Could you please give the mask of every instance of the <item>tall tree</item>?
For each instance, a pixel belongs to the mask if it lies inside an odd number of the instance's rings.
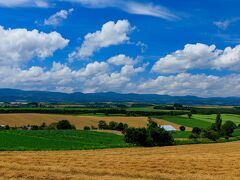
[[[220,131],[221,130],[222,122],[222,118],[220,113],[218,113],[216,119],[215,125],[216,131]]]

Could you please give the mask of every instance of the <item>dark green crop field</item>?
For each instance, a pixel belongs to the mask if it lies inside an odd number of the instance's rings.
[[[95,149],[111,148],[124,147],[128,147],[131,145],[126,144],[123,139],[123,136],[118,135],[110,133],[97,132],[91,131],[79,131],[71,130],[67,131],[53,130],[50,131],[46,130],[38,131],[16,131],[0,131],[0,150],[72,150]]]

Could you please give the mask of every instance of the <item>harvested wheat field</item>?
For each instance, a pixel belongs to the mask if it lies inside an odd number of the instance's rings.
[[[155,148],[137,148],[115,149],[100,150],[78,151],[47,151],[37,152],[0,152],[0,177],[7,179],[110,179],[184,179],[223,179],[225,180],[240,179],[240,150],[239,152],[240,142],[230,142],[232,143],[176,146]]]
[[[126,123],[131,127],[144,127],[147,125],[147,121],[148,121],[147,117],[122,117],[116,116],[110,117],[86,116],[63,115],[47,114],[39,114],[35,113],[27,114],[29,113],[24,113],[22,114],[0,114],[0,124],[5,125],[15,126],[32,125],[40,125],[44,122],[49,125],[51,123],[61,120],[65,119],[70,121],[72,123],[79,129],[84,127],[85,126],[93,126],[97,127],[98,123],[100,120],[104,120],[107,122],[113,121]]]

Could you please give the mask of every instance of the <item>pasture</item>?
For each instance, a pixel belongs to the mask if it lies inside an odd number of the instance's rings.
[[[68,130],[64,131],[60,130],[54,130],[48,131],[50,130],[28,131],[22,131],[0,131],[0,150],[71,150],[94,149],[111,148],[122,147],[126,147],[130,146],[123,141],[123,136],[116,135],[111,133],[107,133],[90,131],[82,131]]]
[[[0,152],[0,176],[4,179],[97,179],[115,180],[122,179],[184,179],[188,180],[197,179],[210,179],[229,180],[240,179],[240,162],[239,142],[231,142],[220,144],[208,144],[176,146],[149,148],[132,148],[97,150],[69,151],[43,151],[9,152]]]

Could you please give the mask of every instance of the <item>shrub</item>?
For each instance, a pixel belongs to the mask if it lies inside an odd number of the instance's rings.
[[[46,129],[47,126],[46,123],[42,123],[42,126],[41,124],[40,129]]]
[[[222,126],[222,131],[223,135],[227,136],[231,136],[231,134],[235,131],[233,130],[237,128],[237,127],[235,123],[231,121],[226,121]]]
[[[94,126],[91,126],[92,131],[93,130],[97,130],[98,128]]]
[[[5,130],[10,130],[10,126],[8,125],[6,125],[5,128]]]
[[[90,129],[90,127],[88,126],[84,126],[84,130],[89,131]]]
[[[117,127],[118,132],[119,131],[123,131],[124,129],[124,124],[120,122]]]
[[[185,126],[181,126],[179,127],[180,131],[185,131],[186,130]]]
[[[200,136],[194,133],[192,133],[189,137],[189,139],[196,139]]]
[[[53,122],[55,123],[51,123],[48,127],[47,129],[50,130],[56,130],[57,128],[57,122]]]
[[[67,120],[63,120],[59,121],[56,125],[56,128],[60,130],[61,130],[76,129],[74,125],[73,125]]]
[[[204,130],[203,135],[204,137],[214,141],[218,140],[220,138],[219,133],[213,130]]]
[[[33,125],[31,129],[32,130],[39,130],[41,128],[39,126],[35,125]]]
[[[110,122],[109,123],[108,128],[112,130],[116,130],[119,124],[116,122],[112,121]]]
[[[101,129],[108,129],[108,125],[107,125],[106,121],[101,120],[101,121],[98,122],[98,128]]]
[[[196,135],[200,135],[201,133],[201,129],[197,127],[195,127],[192,129],[192,133]]]

